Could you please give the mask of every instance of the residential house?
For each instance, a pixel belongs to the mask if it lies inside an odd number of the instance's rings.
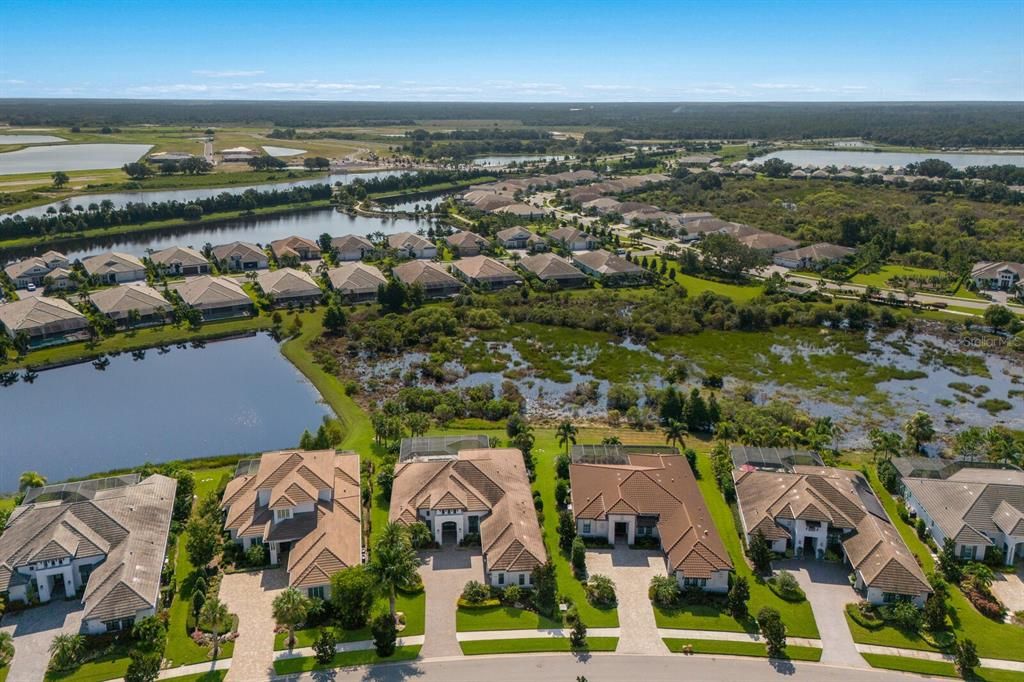
[[[112,287],[95,291],[89,294],[89,299],[98,312],[110,319],[120,326],[129,326],[132,310],[139,316],[130,326],[141,326],[162,323],[174,307],[155,289],[149,286],[133,285]]]
[[[496,233],[496,237],[499,243],[506,249],[513,250],[528,249],[532,251],[543,251],[547,249],[547,242],[540,236],[524,227],[517,226],[501,230]]]
[[[374,246],[369,240],[362,236],[356,235],[345,235],[331,240],[331,245],[335,252],[336,259],[339,261],[359,261],[371,255],[374,251]]]
[[[773,258],[774,263],[783,267],[808,270],[823,268],[835,262],[844,260],[855,254],[855,249],[828,243],[817,243],[809,246],[776,253]]]
[[[1024,263],[1005,262],[979,262],[972,268],[971,278],[978,290],[998,290],[1011,291],[1018,288],[1024,276]]]
[[[40,256],[35,256],[18,261],[7,266],[5,272],[14,284],[16,289],[24,289],[30,284],[38,286],[42,285],[47,277],[55,270],[59,268],[67,268],[69,264],[68,259],[61,253],[54,251],[49,251]]]
[[[242,146],[225,149],[221,151],[222,162],[227,163],[231,163],[235,162],[246,163],[251,159],[256,157],[258,153],[252,149]]]
[[[146,268],[142,261],[134,256],[127,254],[115,252],[108,252],[85,258],[81,263],[88,274],[102,284],[117,284],[146,279]]]
[[[406,232],[402,232],[388,235],[387,239],[389,247],[398,251],[401,256],[413,259],[431,259],[436,258],[438,254],[436,245],[423,237],[414,233]]]
[[[795,465],[824,466],[822,458],[812,451],[783,447],[767,447],[734,445],[729,447],[734,469],[743,470],[775,470],[790,471]]]
[[[876,604],[907,600],[921,607],[932,590],[917,561],[905,544],[863,475],[858,472],[830,467],[796,465],[787,470],[756,470],[749,466],[733,472],[742,530],[747,544],[756,533],[762,534],[775,552],[792,552],[796,555],[819,559],[832,552],[849,562],[855,574],[854,586],[869,601]]]
[[[209,261],[199,252],[189,247],[178,247],[174,246],[154,253],[150,257],[151,261],[168,275],[173,276],[184,276],[210,274]]]
[[[546,238],[551,242],[569,251],[585,251],[599,248],[601,244],[600,240],[594,236],[572,227],[562,227],[551,231],[546,234]]]
[[[145,477],[130,475],[29,489],[23,502],[14,510],[0,539],[0,592],[13,602],[28,603],[33,594],[40,602],[75,598],[81,592],[81,630],[93,634],[130,630],[136,621],[155,614],[159,606],[161,583],[175,498],[176,480],[157,474]]]
[[[250,271],[269,267],[269,260],[265,252],[257,245],[245,242],[236,241],[231,243],[217,246],[213,248],[213,255],[221,266],[221,270],[240,271]]]
[[[302,270],[291,268],[282,268],[272,271],[268,270],[259,273],[256,280],[265,294],[270,296],[276,306],[283,306],[319,302],[323,293],[319,286],[311,275]]]
[[[544,253],[525,256],[519,263],[521,268],[535,275],[544,283],[553,281],[558,283],[560,287],[567,288],[581,286],[589,281],[586,275],[563,258],[551,253]]]
[[[493,212],[499,214],[510,215],[529,220],[542,218],[548,215],[549,211],[541,207],[519,202],[505,205],[494,209]]]
[[[270,243],[271,250],[277,260],[281,262],[292,260],[302,261],[319,259],[321,255],[321,250],[317,242],[307,238],[293,235],[289,237],[273,241]]]
[[[724,220],[709,216],[702,216],[689,220],[684,219],[683,228],[680,234],[682,240],[685,242],[695,241],[708,234],[721,232],[726,228],[735,224]]]
[[[358,262],[346,264],[328,271],[327,275],[333,290],[337,291],[349,302],[371,301],[376,299],[379,287],[387,284],[387,280],[377,267]]]
[[[740,243],[754,250],[772,254],[783,251],[792,250],[799,246],[799,242],[795,240],[777,234],[760,231],[755,233],[737,237]]]
[[[401,457],[395,468],[389,517],[391,521],[407,525],[422,522],[428,527],[438,543],[444,546],[454,546],[469,536],[479,535],[483,558],[483,581],[497,588],[512,585],[531,587],[533,570],[547,561],[547,555],[522,454],[519,450],[506,448],[460,449],[457,453],[420,457]]]
[[[64,342],[77,335],[82,335],[89,326],[88,319],[64,299],[42,296],[32,296],[20,300],[0,305],[0,325],[13,340],[22,332],[27,336],[30,347],[40,347]]]
[[[494,258],[479,255],[468,258],[461,258],[451,263],[453,274],[464,281],[473,286],[494,290],[502,289],[512,285],[521,284],[522,280],[517,273]]]
[[[958,462],[938,472],[939,478],[906,476],[901,478],[906,505],[921,519],[937,544],[941,547],[947,538],[954,539],[957,556],[966,560],[983,560],[992,548],[1000,550],[1007,565],[1024,560],[1024,471],[1008,468],[982,468],[969,462]]]
[[[691,468],[673,447],[668,455],[665,448],[641,446],[576,446],[573,451],[570,467],[571,509],[578,534],[583,537],[607,540],[611,544],[623,543],[631,545],[644,538],[657,540],[666,557],[666,571],[684,587],[695,586],[710,592],[726,592],[729,587],[729,575],[733,566],[698,488]]]
[[[455,295],[463,288],[463,284],[457,279],[451,275],[440,265],[432,261],[416,260],[399,264],[392,269],[393,276],[402,283],[411,286],[418,286],[422,288],[426,297],[431,298],[440,298]]]
[[[466,231],[460,231],[446,237],[446,242],[456,256],[462,258],[477,256],[487,247],[488,241],[484,238],[472,232]]]
[[[649,277],[648,273],[644,269],[620,256],[601,249],[592,251],[572,255],[574,265],[587,274],[598,279],[603,283],[610,285],[624,285],[640,283]]]
[[[57,267],[51,271],[44,279],[48,291],[53,290],[59,291],[72,290],[77,288],[77,281],[72,275],[72,269],[65,267]]]
[[[610,197],[601,197],[583,203],[581,207],[585,210],[597,212],[598,214],[619,213],[621,204],[617,199]]]
[[[206,275],[175,284],[174,288],[181,297],[185,304],[200,311],[204,320],[212,320],[251,315],[253,308],[253,302],[236,280],[224,276],[217,277]]]
[[[231,540],[239,543],[245,551],[256,544],[266,547],[271,564],[286,566],[289,586],[303,591],[310,597],[330,599],[330,577],[339,571],[362,563],[362,535],[359,455],[352,452],[290,450],[264,453],[260,458],[239,461],[234,478],[227,484],[221,504],[226,513],[225,526]]]

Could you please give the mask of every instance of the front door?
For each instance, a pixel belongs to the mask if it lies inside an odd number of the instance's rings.
[[[624,542],[628,542],[628,532],[629,526],[628,522],[615,522],[614,533],[615,544],[621,541]]]
[[[455,521],[447,521],[442,523],[442,545],[457,544],[457,527]]]

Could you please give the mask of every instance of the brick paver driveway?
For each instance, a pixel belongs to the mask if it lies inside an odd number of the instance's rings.
[[[287,574],[284,569],[278,568],[258,572],[238,573],[225,575],[220,590],[220,598],[239,619],[238,629],[239,635],[235,643],[231,666],[226,678],[227,682],[248,682],[273,678],[274,636],[275,623],[272,612],[272,601],[287,585]]]
[[[457,640],[455,617],[458,599],[466,582],[470,580],[484,581],[483,564],[480,550],[457,549],[453,547],[436,551],[424,552],[421,556],[424,562],[419,571],[423,581],[425,592],[425,638],[421,654],[424,658],[460,656],[462,652]]]
[[[848,580],[850,568],[840,564],[811,560],[801,561],[789,560],[773,562],[773,568],[787,570],[793,574],[806,594],[819,630],[823,650],[821,662],[858,667],[869,667],[857,650],[845,618],[845,604],[858,602],[861,598],[852,588]]]
[[[623,544],[612,549],[602,550],[589,550],[585,556],[589,575],[606,575],[614,581],[616,589],[620,636],[617,653],[640,654],[653,654],[666,653],[667,649],[659,636],[652,606],[648,597],[648,588],[652,577],[666,574],[664,555],[659,551],[631,549]]]
[[[995,572],[995,577],[990,590],[1004,605],[1010,614],[1024,609],[1024,565],[1018,565],[1016,573],[1009,573]]]
[[[7,614],[3,617],[1,630],[11,633],[14,638],[15,654],[8,676],[8,682],[42,682],[50,658],[48,649],[54,637],[62,632],[74,634],[80,632],[83,604],[77,600],[64,601],[60,600],[16,613]]]

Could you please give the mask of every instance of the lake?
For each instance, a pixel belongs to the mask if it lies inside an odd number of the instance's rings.
[[[104,237],[94,237],[26,248],[0,249],[0,263],[56,249],[68,256],[72,261],[109,250],[114,250],[138,256],[146,255],[148,249],[158,250],[176,245],[201,249],[206,242],[216,245],[236,241],[246,241],[263,245],[277,239],[295,235],[316,239],[325,232],[335,236],[350,234],[366,235],[378,231],[389,233],[404,231],[415,232],[430,225],[427,219],[389,218],[366,216],[351,216],[328,207],[278,215],[236,219],[215,224],[186,226]]]
[[[76,195],[60,201],[24,209],[13,213],[24,217],[45,215],[50,207],[59,210],[62,205],[87,207],[91,203],[99,204],[105,200],[112,201],[116,209],[128,203],[148,203],[170,201],[184,202],[217,196],[222,193],[241,194],[250,189],[265,191],[318,184],[349,184],[358,178],[365,180],[400,175],[405,171],[379,171],[364,173],[341,173],[297,179],[290,179],[253,185],[226,187],[196,188],[168,190],[127,191]],[[287,174],[282,171],[282,179]]]
[[[13,491],[23,470],[37,470],[52,481],[145,463],[223,454],[259,452],[296,446],[304,429],[315,430],[329,410],[314,387],[280,354],[277,343],[265,333],[251,337],[210,343],[204,348],[171,348],[163,355],[156,349],[146,350],[144,359],[134,360],[131,353],[111,358],[108,368],[99,372],[90,362],[41,372],[32,385],[21,382],[0,389],[0,491]]]
[[[300,155],[306,153],[306,150],[300,149],[274,146],[264,145],[263,148],[265,152],[269,155],[277,157],[287,157]]]
[[[502,166],[514,163],[560,160],[564,159],[566,155],[493,155],[489,156],[479,157],[473,159],[473,165],[492,166]]]
[[[0,145],[7,144],[31,144],[48,143],[65,142],[65,138],[49,135],[19,134],[0,134]]]
[[[0,175],[59,171],[107,169],[118,168],[127,163],[137,161],[153,146],[145,144],[103,144],[77,144],[29,147],[15,151],[0,153]]]
[[[905,166],[911,163],[918,163],[927,159],[939,159],[947,162],[956,168],[962,169],[971,166],[1003,165],[1008,164],[1024,166],[1024,154],[1016,153],[999,154],[995,153],[930,153],[880,152],[836,150],[800,150],[793,149],[773,152],[764,157],[758,157],[757,163],[769,158],[778,158],[798,166],[812,165],[821,167],[833,165],[840,167],[846,166],[871,168]]]

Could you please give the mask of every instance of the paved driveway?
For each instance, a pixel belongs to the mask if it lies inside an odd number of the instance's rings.
[[[83,605],[79,600],[62,600],[16,613],[7,614],[3,617],[1,630],[10,632],[14,636],[15,654],[8,677],[8,682],[42,682],[50,658],[48,649],[54,637],[62,632],[76,633],[80,631]]]
[[[626,545],[618,545],[612,549],[590,550],[585,554],[589,575],[606,575],[614,581],[617,595],[620,636],[617,653],[636,654],[652,654],[665,653],[667,649],[659,635],[648,593],[648,587],[653,576],[666,574],[664,555],[659,551],[629,549]]]
[[[424,562],[419,571],[424,584],[426,602],[425,607],[425,637],[421,655],[427,657],[461,656],[462,652],[457,640],[455,617],[458,599],[466,582],[470,580],[484,581],[482,556],[479,549],[457,549],[453,547],[436,551],[424,552],[421,556]]]
[[[226,678],[228,682],[244,682],[274,678],[273,661],[274,652],[275,624],[272,612],[272,601],[287,585],[287,573],[283,568],[253,572],[229,574],[224,576],[220,590],[220,598],[239,619],[238,628],[239,635],[236,641],[231,666]]]
[[[849,584],[848,577],[850,570],[847,566],[830,562],[789,560],[773,562],[773,568],[789,570],[796,578],[806,594],[819,630],[823,649],[821,663],[859,667],[869,667],[857,650],[845,618],[845,605],[861,599]]]

